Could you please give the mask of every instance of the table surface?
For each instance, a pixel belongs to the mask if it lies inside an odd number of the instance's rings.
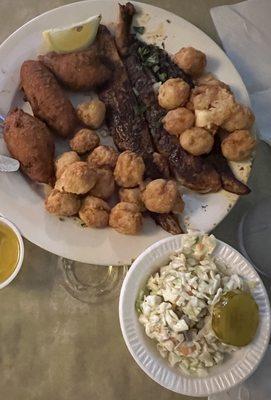
[[[146,376],[133,361],[125,346],[120,330],[118,318],[118,297],[99,305],[92,305],[75,300],[61,285],[58,272],[58,257],[39,248],[25,240],[25,259],[22,270],[14,282],[0,292],[0,365],[1,369],[0,380],[0,388],[1,398],[8,400],[49,400],[71,400],[78,399],[113,400],[118,399],[133,400],[137,398],[166,400],[188,398],[173,393],[162,388]],[[271,193],[271,171],[268,167],[271,161],[271,152],[269,147],[261,142],[258,146],[256,157],[249,182],[253,192],[249,196],[242,198],[228,216],[214,231],[218,238],[238,248],[237,229],[242,215],[254,204]],[[68,3],[64,0],[1,0],[0,8],[1,12],[0,41],[4,40],[12,32],[28,20],[49,9]],[[145,2],[165,8],[183,17],[199,27],[219,43],[217,35],[209,13],[210,7],[237,2],[228,0],[145,0]]]

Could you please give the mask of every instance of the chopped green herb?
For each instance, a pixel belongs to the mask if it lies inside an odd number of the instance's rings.
[[[64,219],[63,217],[59,217],[59,219],[61,222],[65,220]]]
[[[168,19],[165,21],[170,24],[172,22]]]
[[[86,227],[87,225],[86,224],[82,222],[80,225],[82,226],[80,227]]]
[[[134,107],[133,107],[135,115],[140,115],[144,113],[145,113],[146,109],[146,106],[142,104],[137,104],[139,105],[134,105]]]
[[[160,73],[158,73],[158,77],[161,82],[165,82],[167,78],[167,74],[164,72]]]
[[[158,65],[155,65],[155,67],[154,65],[152,69],[154,73],[158,72],[160,68]]]
[[[136,96],[140,95],[139,94],[136,88],[134,87],[132,88],[135,95]]]
[[[134,26],[133,28],[135,32],[141,35],[144,34],[145,30],[145,27],[143,26]]]

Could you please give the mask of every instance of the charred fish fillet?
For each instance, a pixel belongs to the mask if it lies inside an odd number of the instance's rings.
[[[119,150],[130,150],[142,155],[145,163],[148,176],[153,179],[163,177],[167,172],[167,168],[163,167],[161,160],[158,162],[149,131],[148,125],[141,111],[130,82],[124,65],[119,56],[113,37],[105,26],[100,26],[97,37],[98,46],[102,54],[109,59],[113,66],[113,72],[111,80],[98,92],[100,98],[106,104],[107,112],[107,123],[115,144]],[[182,232],[176,217],[171,213],[161,216],[153,213],[152,217],[154,218],[156,222],[169,232],[173,234]]]

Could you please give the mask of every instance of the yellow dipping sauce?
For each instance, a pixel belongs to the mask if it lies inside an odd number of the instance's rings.
[[[241,347],[250,343],[255,335],[259,321],[259,314],[257,305],[251,294],[240,290],[233,290],[223,295],[218,303],[214,307],[212,315],[212,327],[217,337],[223,342],[230,345]]]
[[[9,226],[4,223],[0,221],[0,282],[5,281],[14,271],[17,265],[19,259],[20,251],[20,246],[19,241],[15,233]]]

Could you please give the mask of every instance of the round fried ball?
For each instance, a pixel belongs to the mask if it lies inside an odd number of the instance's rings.
[[[99,198],[90,195],[85,197],[82,203],[82,205],[79,211],[79,216],[82,221],[89,227],[99,228],[103,228],[108,225],[110,209],[109,205],[103,200]]]
[[[95,170],[89,167],[86,162],[78,161],[68,166],[65,170],[61,176],[57,181],[55,185],[55,188],[62,192],[72,193],[77,194],[84,194],[90,191],[94,186],[97,180],[97,174]]]
[[[80,161],[80,158],[77,153],[73,151],[68,151],[70,152],[65,152],[58,157],[55,161],[55,165],[56,177],[58,180],[66,168],[68,166],[74,163],[75,162]]]
[[[145,170],[145,166],[142,157],[130,151],[125,151],[119,155],[116,166],[114,172],[114,176],[117,184],[122,187],[131,188],[139,185],[142,181]]]
[[[163,119],[162,121],[165,129],[169,134],[179,136],[187,129],[191,128],[193,126],[195,119],[194,113],[191,111],[183,107],[181,107],[174,110],[169,111]]]
[[[251,128],[253,124],[255,119],[254,115],[250,109],[249,107],[242,105],[238,105],[236,112],[221,126],[227,131],[232,132],[236,130],[246,130]]]
[[[88,102],[82,103],[77,107],[77,114],[79,119],[86,125],[93,129],[98,129],[103,123],[105,117],[106,109],[105,105],[102,101],[98,99],[95,99]]]
[[[96,171],[97,175],[97,181],[94,187],[91,189],[90,194],[96,197],[102,198],[103,199],[107,199],[114,193],[115,185],[113,173],[110,169],[101,168]]]
[[[146,210],[146,209],[142,200],[141,195],[141,191],[138,187],[136,188],[120,188],[119,193],[119,195],[121,202],[126,202],[135,204],[138,208],[140,212],[142,212]]]
[[[222,141],[221,145],[222,153],[227,160],[236,161],[242,161],[249,157],[256,145],[256,141],[253,137],[248,130],[236,130],[230,134]]]
[[[188,99],[190,91],[190,87],[185,81],[180,78],[171,78],[166,81],[160,86],[158,96],[158,101],[160,106],[168,110],[171,110],[183,105]]]
[[[157,179],[147,184],[145,189],[142,193],[142,199],[145,206],[148,210],[153,212],[160,213],[167,213],[173,210],[174,206],[176,203],[178,196],[178,192],[176,182],[171,180]]]
[[[183,70],[194,77],[196,77],[202,74],[206,65],[206,55],[202,52],[192,47],[184,47],[177,52],[174,57],[174,62]]]
[[[119,202],[116,206],[112,208],[109,219],[109,225],[113,228],[120,233],[133,235],[137,234],[140,230],[142,226],[142,215],[139,211],[138,207],[135,204],[126,202]]]
[[[88,129],[82,129],[78,131],[70,141],[70,146],[73,150],[79,154],[83,154],[89,151],[91,151],[99,145],[100,141],[100,139],[96,132],[92,130]]]
[[[109,146],[101,145],[94,149],[92,153],[88,156],[87,161],[90,166],[96,168],[102,168],[104,167],[114,169],[117,162],[118,156],[118,155],[115,149]]]
[[[77,214],[80,208],[81,202],[79,198],[74,194],[68,193],[62,193],[57,190],[58,189],[53,189],[45,201],[45,207],[46,209],[49,213],[58,215],[63,216],[71,216]]]
[[[208,154],[211,150],[214,144],[214,138],[212,134],[203,128],[193,127],[194,128],[188,129],[181,134],[180,139],[180,143],[183,149],[194,156],[198,156],[204,154]]]

